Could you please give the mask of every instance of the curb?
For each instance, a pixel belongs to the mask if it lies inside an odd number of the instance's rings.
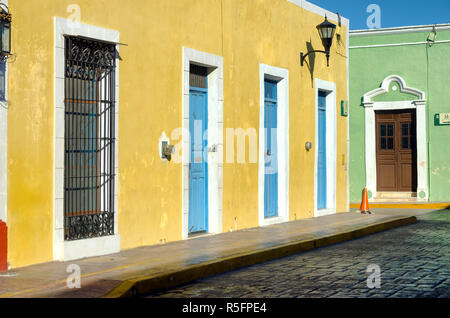
[[[206,277],[234,270],[240,268],[272,260],[326,246],[354,239],[397,227],[413,224],[417,221],[416,217],[412,216],[392,220],[363,227],[346,232],[342,232],[320,238],[294,242],[270,248],[247,252],[186,267],[180,270],[145,277],[145,273],[139,278],[124,281],[118,286],[101,298],[127,298],[134,297],[168,289]]]
[[[371,203],[369,202],[371,208],[397,209],[418,209],[443,210],[450,209],[450,203]],[[349,208],[355,208],[359,209],[360,208],[360,204],[356,203],[351,203]]]

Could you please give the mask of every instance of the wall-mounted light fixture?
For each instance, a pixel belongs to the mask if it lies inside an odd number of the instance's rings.
[[[341,116],[346,117],[348,117],[348,101],[346,100],[342,100],[341,103]]]
[[[311,51],[304,55],[302,51],[301,56],[301,66],[303,66],[305,60],[308,55],[312,53],[322,53],[326,54],[327,60],[327,66],[329,66],[330,49],[332,45],[334,36],[336,29],[336,25],[328,21],[326,15],[325,17],[325,21],[318,25],[317,28],[323,45],[325,49],[324,51],[317,50]]]
[[[308,142],[305,143],[305,148],[308,152],[309,151],[312,149],[312,143],[308,141]]]
[[[428,35],[427,40],[429,46],[431,47],[435,42],[437,37],[437,33],[436,28],[437,27],[433,26],[432,32]]]
[[[171,162],[171,158],[174,153],[174,149],[175,150],[173,145],[169,145],[168,141],[162,141],[161,144],[161,155],[162,159],[166,159]]]
[[[10,56],[11,52],[11,24],[12,18],[7,6],[4,4],[0,4],[0,60],[6,60]]]

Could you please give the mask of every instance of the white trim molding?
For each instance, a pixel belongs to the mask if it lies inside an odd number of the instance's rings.
[[[0,220],[7,223],[7,123],[8,113],[7,102],[0,102]]]
[[[437,31],[450,30],[450,24],[437,24],[435,25],[428,25],[408,26],[388,28],[372,29],[354,30],[350,31],[350,37],[366,36],[371,35],[399,34],[405,33],[422,32],[432,32],[434,27]]]
[[[260,86],[260,113],[259,117],[260,129],[259,137],[258,184],[258,213],[260,226],[265,226],[289,221],[289,71],[286,69],[260,64],[259,72]],[[277,169],[278,173],[278,217],[264,218],[265,160],[264,151],[265,139],[264,116],[265,95],[264,82],[266,78],[277,82],[277,125],[278,165]]]
[[[346,172],[347,182],[347,201],[346,203],[347,211],[350,211],[350,174],[349,170],[350,160],[350,125],[351,111],[346,118],[347,132],[347,148],[346,161],[345,159],[346,164],[345,168],[347,173]],[[350,85],[349,62],[350,64],[349,58],[347,58],[346,63],[347,70],[346,68],[347,78],[347,96],[346,100],[348,101],[350,97]],[[349,32],[347,32],[346,43],[346,51],[347,57],[351,56],[350,55],[350,37]],[[350,21],[349,23],[348,29],[350,29]]]
[[[114,43],[118,43],[120,34],[118,31],[111,30],[72,21],[57,17],[54,17],[54,89],[54,163],[54,220],[53,243],[53,259],[59,261],[66,261],[88,257],[97,256],[115,253],[120,251],[120,237],[118,234],[118,215],[119,211],[118,206],[118,174],[119,128],[118,124],[119,110],[119,58],[116,56],[115,105],[115,164],[114,223],[114,235],[110,236],[74,241],[64,241],[64,157],[65,107],[64,103],[65,71],[65,44],[64,35],[79,36]],[[117,44],[115,49],[119,50]]]
[[[7,89],[7,85],[6,84],[5,93],[5,101],[0,101],[0,220],[7,223],[7,136],[8,114]],[[5,71],[5,81],[7,81],[7,68]]]
[[[188,239],[189,235],[189,188],[190,184],[189,175],[190,149],[189,116],[189,76],[191,63],[209,68],[208,69],[208,131],[207,135],[208,141],[208,148],[216,148],[215,152],[208,151],[207,159],[208,165],[208,233],[216,234],[222,232],[222,208],[223,186],[223,73],[223,57],[185,47],[183,47],[183,67],[182,72],[183,86],[182,84],[183,94],[182,104],[183,112],[183,137],[182,146],[183,150],[182,161],[182,229],[182,239]]]
[[[320,15],[324,17],[325,15],[331,20],[338,22],[339,18],[337,14],[333,12],[327,10],[307,1],[308,0],[286,0],[310,12]],[[341,24],[345,25],[345,26],[349,27],[350,23],[349,19],[345,18],[341,16]]]
[[[366,177],[366,187],[372,194],[372,198],[377,196],[377,181],[376,158],[376,140],[375,111],[380,110],[391,110],[412,109],[416,110],[417,164],[417,180],[418,184],[417,193],[417,201],[428,201],[429,194],[428,183],[428,153],[426,137],[426,104],[425,93],[420,90],[408,87],[403,78],[397,75],[391,75],[385,78],[380,88],[375,89],[365,94],[363,99],[363,103],[365,110],[365,155]],[[410,94],[418,98],[417,100],[388,102],[374,102],[372,98],[389,92],[391,83],[397,83],[400,88],[400,92]]]
[[[314,177],[314,216],[317,217],[336,213],[336,181],[337,159],[337,122],[336,99],[336,84],[334,83],[315,78],[315,154]],[[318,127],[318,105],[319,91],[324,91],[328,93],[326,100],[326,158],[327,180],[327,209],[317,210],[317,205],[318,169],[318,140],[319,136]]]
[[[416,96],[420,100],[425,100],[425,93],[419,90],[413,88],[407,87],[405,82],[403,78],[397,75],[390,75],[383,80],[381,87],[373,90],[369,92],[364,95],[364,103],[368,103],[372,102],[372,99],[378,96],[389,92],[390,84],[394,82],[398,84],[400,88],[400,92],[410,94]]]
[[[0,220],[7,223],[7,134],[8,112],[8,63],[5,61],[5,100],[0,102]],[[1,3],[8,5],[8,0],[0,0],[0,4]]]
[[[428,46],[431,42],[434,45],[439,44],[450,43],[450,40],[442,40],[444,41],[424,42],[426,41],[419,42],[415,42],[397,43],[387,44],[371,45],[353,46],[349,48],[352,49],[371,48],[390,47],[406,46],[415,45],[422,45],[427,44]]]

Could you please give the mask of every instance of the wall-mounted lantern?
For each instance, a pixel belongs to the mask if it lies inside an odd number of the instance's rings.
[[[7,59],[11,53],[11,24],[12,18],[7,6],[3,4],[0,4],[0,58],[3,60]]]
[[[301,66],[303,66],[305,60],[308,55],[312,53],[322,53],[326,54],[327,60],[327,66],[329,66],[330,49],[332,45],[334,36],[336,29],[336,25],[328,21],[326,15],[325,17],[325,21],[318,25],[317,28],[325,50],[324,51],[316,50],[308,52],[305,56],[302,52],[301,55]]]
[[[167,141],[162,141],[161,144],[161,155],[162,159],[167,159],[165,160],[171,161],[171,158],[174,153],[175,148],[174,147],[173,145],[169,145],[169,142]]]

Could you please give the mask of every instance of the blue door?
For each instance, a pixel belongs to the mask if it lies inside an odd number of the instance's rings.
[[[326,143],[326,98],[327,94],[320,90],[318,100],[318,155],[317,178],[318,182],[317,197],[317,209],[327,209],[327,186]]]
[[[277,141],[277,83],[269,80],[265,80],[265,98],[264,117],[265,139],[265,146],[264,151],[265,163],[264,186],[264,214],[265,218],[275,217],[278,216],[278,172]]]
[[[208,141],[203,139],[207,126],[207,89],[202,88],[190,87],[189,112],[190,147],[191,151],[190,156],[189,183],[189,233],[207,232],[208,228],[208,193],[207,189],[208,185],[208,170],[207,163],[204,156]]]

